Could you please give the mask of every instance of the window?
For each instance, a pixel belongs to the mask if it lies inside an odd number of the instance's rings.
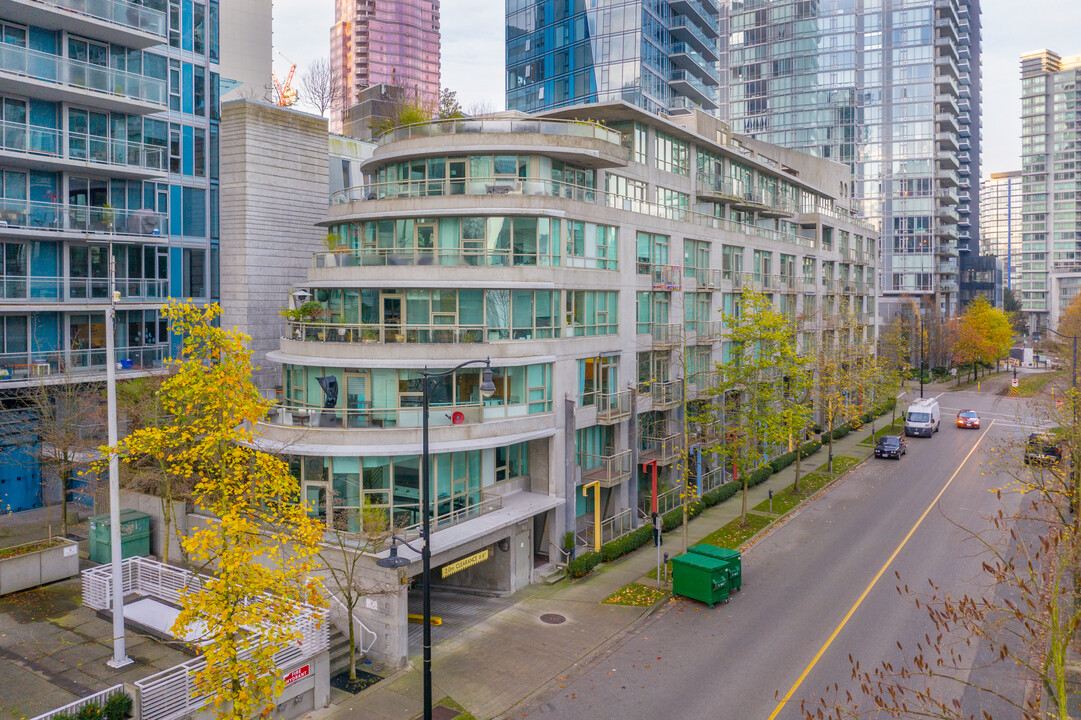
[[[201,298],[206,297],[206,271],[205,264],[206,254],[205,250],[183,248],[182,284],[182,296],[188,298]]]
[[[615,393],[618,389],[618,357],[614,356],[584,358],[578,361],[578,405],[585,407],[597,404],[597,395]]]
[[[618,231],[615,227],[577,221],[569,220],[565,222],[567,228],[566,251],[568,267],[584,267],[600,269],[617,269]]]
[[[657,131],[655,144],[656,154],[656,165],[658,169],[685,176],[689,176],[689,149],[687,143]]]
[[[502,482],[506,480],[527,476],[529,472],[528,467],[528,443],[523,442],[504,447],[497,447],[495,451],[495,482]]]
[[[616,334],[617,330],[618,293],[614,291],[566,291],[566,312],[568,332],[575,336],[604,335]]]

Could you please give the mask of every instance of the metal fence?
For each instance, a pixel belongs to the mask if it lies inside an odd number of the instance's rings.
[[[77,717],[83,707],[90,705],[96,705],[101,706],[111,694],[124,692],[124,687],[121,683],[109,688],[72,702],[68,704],[54,709],[46,713],[36,716],[31,720],[50,720],[54,717],[62,714],[68,717]]]

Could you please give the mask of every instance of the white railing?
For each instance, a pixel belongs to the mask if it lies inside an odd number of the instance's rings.
[[[204,658],[196,658],[135,682],[140,698],[141,720],[169,720],[183,716],[202,706],[209,698],[197,682],[198,673],[206,666]],[[124,559],[122,566],[122,579],[125,594],[138,594],[177,604],[184,590],[198,589],[204,581],[204,576],[142,557]],[[292,628],[299,637],[298,641],[286,645],[274,655],[276,666],[282,668],[326,650],[329,646],[327,611],[302,603],[294,603],[298,611]],[[82,575],[83,604],[91,609],[106,610],[112,607],[112,575],[110,565],[85,570]],[[259,642],[259,627],[252,629],[252,640]],[[242,656],[250,654],[250,650],[240,652]]]
[[[108,697],[115,693],[124,693],[124,687],[121,683],[111,687],[52,710],[46,713],[36,716],[31,720],[50,720],[54,717],[62,714],[65,716],[73,718],[78,717],[80,709],[88,705],[96,705],[101,706]]]
[[[331,622],[340,628],[344,625],[347,638],[350,623],[359,628],[360,632],[358,648],[362,653],[367,653],[375,643],[377,639],[377,634],[369,628],[353,613],[349,609],[346,604],[324,585],[325,594],[332,602],[337,612],[330,611],[329,615]],[[364,642],[367,635],[371,638],[370,642]]]
[[[612,517],[602,520],[601,525],[601,538],[602,544],[615,540],[628,534],[634,530],[633,524],[634,516],[631,508],[627,508]]]

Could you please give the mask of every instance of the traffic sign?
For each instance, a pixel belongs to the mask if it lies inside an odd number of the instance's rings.
[[[1013,378],[1012,381],[1012,387],[1017,388],[1018,386],[1018,380],[1017,378]]]

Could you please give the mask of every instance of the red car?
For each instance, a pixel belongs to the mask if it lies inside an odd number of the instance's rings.
[[[975,411],[969,410],[962,410],[957,413],[956,419],[958,428],[964,428],[979,429],[980,425],[980,417]]]

